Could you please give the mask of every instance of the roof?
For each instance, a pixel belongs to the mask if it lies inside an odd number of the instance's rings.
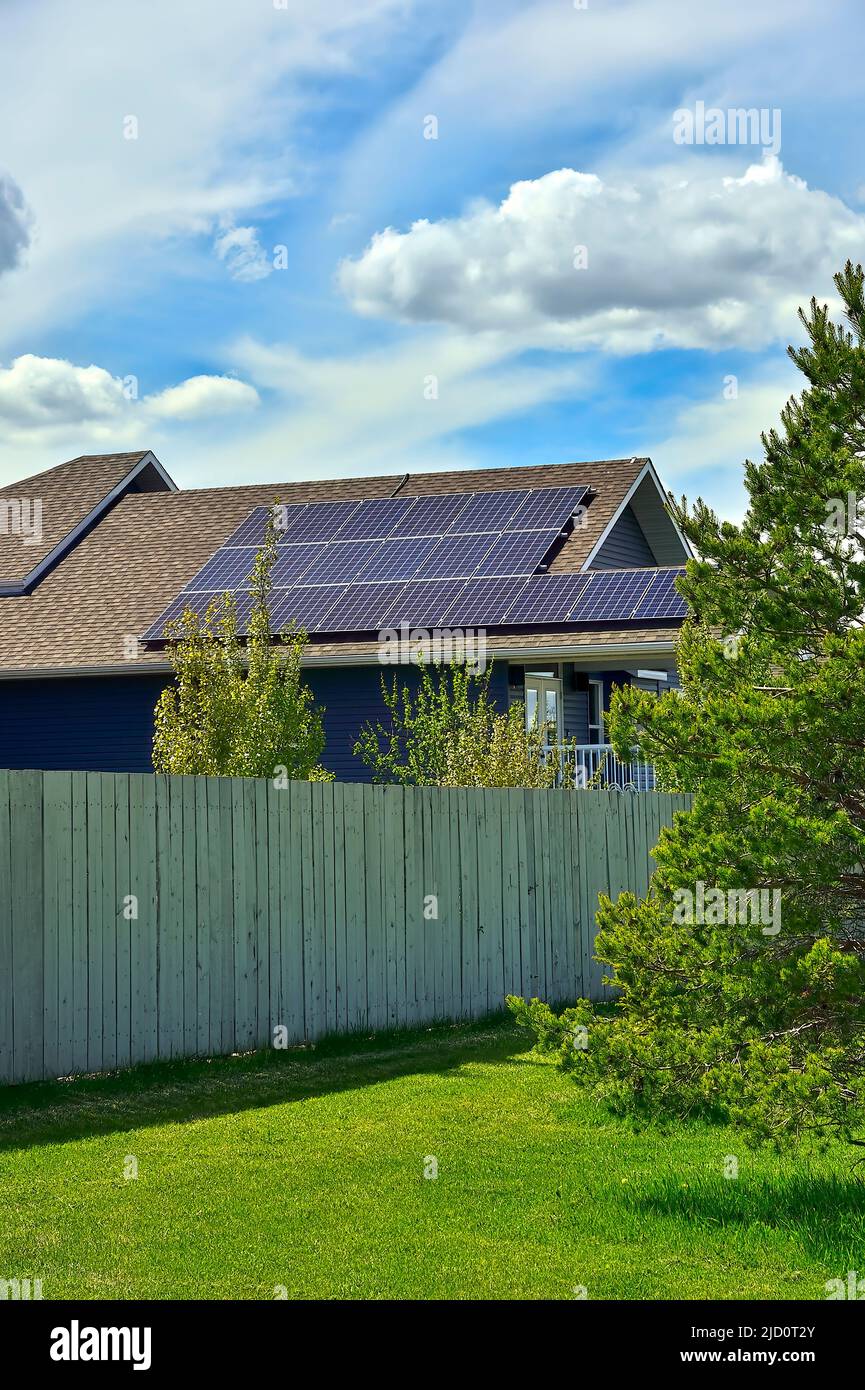
[[[164,473],[148,484],[156,490],[123,492],[25,596],[0,598],[0,674],[116,669],[118,674],[165,667],[164,652],[136,648],[137,639],[255,506],[318,500],[337,500],[543,486],[588,485],[596,495],[582,527],[574,530],[550,567],[553,572],[579,570],[647,464],[646,458],[450,472],[177,490]],[[0,496],[26,497],[28,488],[42,498],[45,537],[37,552],[44,558],[62,532],[80,524],[146,458],[156,460],[146,452],[82,457],[3,489]],[[31,558],[15,557],[13,548],[25,549],[19,536],[2,538],[10,557],[1,568],[11,573],[17,558],[17,577],[33,568]],[[376,649],[373,643],[311,645],[309,658],[349,656],[353,647]]]
[[[41,522],[41,538],[31,537],[24,541],[21,531],[12,519],[0,527],[0,580],[23,579],[111,493],[146,455],[148,451],[134,453],[79,457],[47,471],[0,488],[0,506],[5,502],[4,517],[9,516],[9,506],[17,503],[24,506],[25,530],[31,519],[39,514]]]

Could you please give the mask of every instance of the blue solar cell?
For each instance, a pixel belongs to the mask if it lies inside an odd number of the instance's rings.
[[[470,494],[462,493],[458,494],[434,495],[417,497],[412,507],[397,523],[391,533],[393,537],[432,536],[442,536],[469,502]]]
[[[274,632],[278,632],[294,623],[310,632],[327,631],[326,620],[330,611],[335,607],[347,590],[344,586],[310,588],[303,585],[287,589],[273,590],[269,605],[271,627]]]
[[[279,547],[272,573],[272,582],[275,587],[284,587],[292,584],[303,576],[306,583],[306,573],[322,556],[327,547],[322,543],[287,543]]]
[[[344,540],[384,539],[391,535],[395,527],[413,506],[414,497],[391,499],[373,499],[360,503],[357,508],[341,527],[338,538]]]
[[[365,583],[351,586],[343,594],[319,630],[330,632],[355,632],[376,631],[393,625],[393,616],[399,607],[399,600],[405,586],[400,583]]]
[[[666,569],[654,576],[633,612],[633,618],[683,618],[687,611],[687,605],[675,589],[675,579],[684,573],[684,568]]]
[[[497,539],[477,566],[475,572],[478,577],[518,575],[530,575],[537,570],[560,536],[560,530],[509,532]]]
[[[276,510],[279,519],[277,529],[281,543],[307,541],[331,541],[361,506],[360,501],[342,501],[330,503],[314,502],[302,507],[289,506]]]
[[[444,618],[445,625],[454,628],[481,628],[509,623],[509,615],[519,600],[528,580],[524,578],[500,578],[496,579],[469,579]]]
[[[448,534],[462,534],[470,532],[502,532],[518,509],[526,501],[526,489],[513,490],[481,492],[471,496],[466,506],[453,521],[448,529]]]
[[[536,625],[546,622],[558,623],[567,621],[570,612],[582,593],[593,580],[593,576],[582,573],[539,575],[529,578],[521,590],[513,607],[508,613],[508,623],[516,625]]]
[[[246,588],[258,552],[255,546],[225,547],[217,552],[188,583],[183,592],[226,590]],[[302,575],[323,552],[324,546],[319,544],[281,546],[272,571],[272,583],[276,586],[291,583]]]
[[[321,558],[304,575],[304,584],[325,585],[351,582],[358,578],[365,566],[381,547],[381,541],[336,541],[321,547]]]
[[[399,628],[403,622],[412,628],[434,629],[444,626],[446,614],[454,605],[467,582],[462,579],[450,580],[414,581],[405,585],[394,603],[386,626]]]
[[[396,539],[392,538],[381,543],[375,542],[376,552],[369,560],[357,576],[359,580],[382,581],[409,580],[414,577],[437,543],[436,538],[425,538]]]
[[[264,539],[266,518],[271,509],[264,506],[260,506],[253,509],[247,517],[229,538],[226,544],[232,546],[251,545],[259,548]]]
[[[491,548],[496,538],[492,535],[449,535],[437,542],[419,568],[416,578],[466,578],[473,574]]]
[[[204,616],[211,602],[220,603],[226,590],[200,591],[183,593],[173,600],[144,634],[141,641],[157,641],[165,639],[165,625],[181,620],[185,612],[190,609],[200,617]],[[250,598],[247,592],[233,592],[232,596],[235,602],[238,620],[238,632],[244,632],[250,609]]]
[[[629,619],[650,584],[654,571],[650,570],[628,571],[604,570],[596,571],[589,587],[581,594],[569,616],[569,621],[580,622]]]
[[[186,586],[184,592],[201,591],[228,590],[243,587],[254,565],[257,552],[256,546],[248,546],[221,550],[211,557]]]
[[[518,531],[556,527],[560,530],[567,525],[589,491],[587,487],[582,486],[539,489],[533,489],[508,524],[508,531]]]

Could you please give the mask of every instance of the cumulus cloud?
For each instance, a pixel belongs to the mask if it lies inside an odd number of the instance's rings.
[[[143,404],[153,416],[163,419],[188,420],[206,418],[255,408],[261,402],[257,392],[251,385],[232,377],[199,375],[189,378],[180,384],[148,397]]]
[[[630,353],[662,348],[762,347],[789,334],[798,304],[815,292],[831,292],[831,274],[849,257],[859,257],[865,233],[865,217],[785,171],[774,156],[734,178],[695,162],[688,171],[665,169],[606,180],[568,168],[514,184],[499,207],[483,204],[456,219],[418,221],[405,233],[389,228],[375,235],[361,256],[341,262],[337,279],[358,312],[413,322],[442,321],[464,329],[505,331],[524,345]]]
[[[21,190],[9,177],[0,175],[0,273],[15,267],[30,242],[30,218]]]
[[[271,273],[273,266],[259,240],[257,229],[253,226],[229,226],[222,229],[214,241],[214,250],[218,258],[224,262],[231,277],[237,281],[250,282],[265,278]]]
[[[9,368],[0,368],[0,419],[12,425],[34,426],[103,420],[119,415],[126,404],[122,382],[98,366],[78,367],[67,361],[25,354],[15,359]]]
[[[125,427],[153,420],[200,420],[248,409],[260,403],[255,388],[231,377],[200,375],[138,400],[136,378],[119,379],[98,365],[82,367],[65,360],[25,354],[15,359],[8,368],[0,368],[0,421],[12,432],[42,434],[76,427],[119,432],[118,437],[124,436]]]

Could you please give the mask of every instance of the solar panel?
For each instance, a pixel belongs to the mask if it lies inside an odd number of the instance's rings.
[[[285,523],[277,526],[280,543],[307,541],[330,541],[358,510],[361,505],[359,501],[343,501],[331,503],[314,502],[303,507],[287,506],[279,515]]]
[[[519,507],[526,499],[526,489],[482,492],[472,495],[467,504],[448,528],[448,534],[461,534],[471,532],[500,532],[507,526]]]
[[[338,539],[345,540],[383,539],[392,534],[394,528],[412,507],[415,499],[410,497],[391,499],[374,499],[361,503],[340,528]]]
[[[449,535],[437,542],[421,565],[417,573],[417,578],[465,578],[473,574],[495,542],[494,535],[464,535]]]
[[[564,528],[589,491],[586,486],[532,489],[509,523],[508,530],[544,529],[550,527]]]
[[[430,629],[444,626],[446,615],[467,583],[464,579],[417,581],[404,585],[394,604],[387,626],[398,628],[404,622],[411,627]]]
[[[274,590],[269,605],[271,628],[274,633],[288,627],[293,622],[310,632],[327,630],[325,623],[329,613],[346,593],[346,587],[325,587],[309,588],[304,585],[286,589]]]
[[[306,573],[324,553],[326,546],[322,543],[288,543],[279,547],[272,573],[272,582],[275,587],[284,587],[292,584],[302,576],[306,583]]]
[[[265,506],[259,506],[254,509],[235,531],[226,543],[230,546],[252,545],[258,548],[264,540],[266,519],[272,509]]]
[[[399,600],[405,586],[400,583],[365,583],[354,585],[347,589],[327,617],[319,630],[330,632],[374,631],[394,625],[393,617],[399,606]]]
[[[246,588],[258,552],[255,546],[225,547],[210,559],[186,586],[184,592],[226,590]],[[322,555],[325,547],[321,544],[291,545],[280,547],[272,572],[272,584],[278,586],[293,583]]]
[[[558,529],[543,531],[510,532],[497,539],[477,566],[475,571],[478,576],[488,576],[529,575],[536,571],[559,537],[560,533]]]
[[[661,571],[653,577],[648,588],[641,598],[632,615],[635,619],[640,618],[683,618],[687,611],[687,605],[674,588],[676,578],[684,573],[683,567]]]
[[[576,622],[600,621],[610,619],[625,620],[629,618],[650,584],[653,572],[649,570],[631,571],[604,570],[595,572],[588,589],[583,592],[570,612],[569,621]]]
[[[519,599],[526,584],[526,579],[499,579],[470,579],[457,597],[453,605],[448,611],[444,621],[448,627],[473,628],[501,625],[509,621],[509,614]]]
[[[469,493],[423,496],[415,498],[413,507],[400,518],[391,533],[393,537],[431,536],[442,536],[468,503]]]
[[[330,544],[319,547],[320,558],[304,575],[304,583],[312,585],[325,585],[351,582],[357,578],[366,564],[382,546],[378,540],[366,541],[351,541],[335,541]]]
[[[523,586],[508,616],[509,623],[514,625],[539,624],[545,622],[557,623],[566,621],[571,608],[580,594],[586,587],[591,577],[585,574],[556,574],[530,577]]]
[[[199,591],[231,590],[243,586],[253,567],[257,553],[255,545],[221,550],[211,557],[186,586],[184,592]]]
[[[191,610],[202,618],[212,601],[220,601],[225,591],[208,591],[185,592],[173,600],[144,634],[141,641],[157,641],[165,639],[165,629],[168,624],[182,619],[183,615],[187,610]],[[237,608],[238,630],[241,634],[245,631],[251,607],[250,595],[244,591],[232,593]]]
[[[414,577],[423,563],[437,544],[436,538],[420,538],[398,539],[392,538],[381,543],[375,542],[377,550],[357,576],[360,580],[379,581],[409,580]]]

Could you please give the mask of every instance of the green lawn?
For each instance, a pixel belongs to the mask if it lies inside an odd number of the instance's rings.
[[[292,1298],[573,1298],[574,1286],[586,1286],[589,1298],[823,1298],[825,1280],[865,1266],[865,1191],[846,1148],[806,1166],[751,1152],[727,1130],[696,1124],[640,1136],[588,1105],[553,1066],[530,1055],[527,1038],[508,1022],[328,1043],[314,1050],[153,1067],[116,1077],[0,1090],[0,1278],[42,1278],[44,1298],[271,1298],[281,1284]],[[739,1180],[722,1177],[727,1154],[739,1157]],[[438,1159],[438,1178],[424,1179],[425,1156]],[[138,1159],[138,1179],[123,1177],[128,1154]]]

